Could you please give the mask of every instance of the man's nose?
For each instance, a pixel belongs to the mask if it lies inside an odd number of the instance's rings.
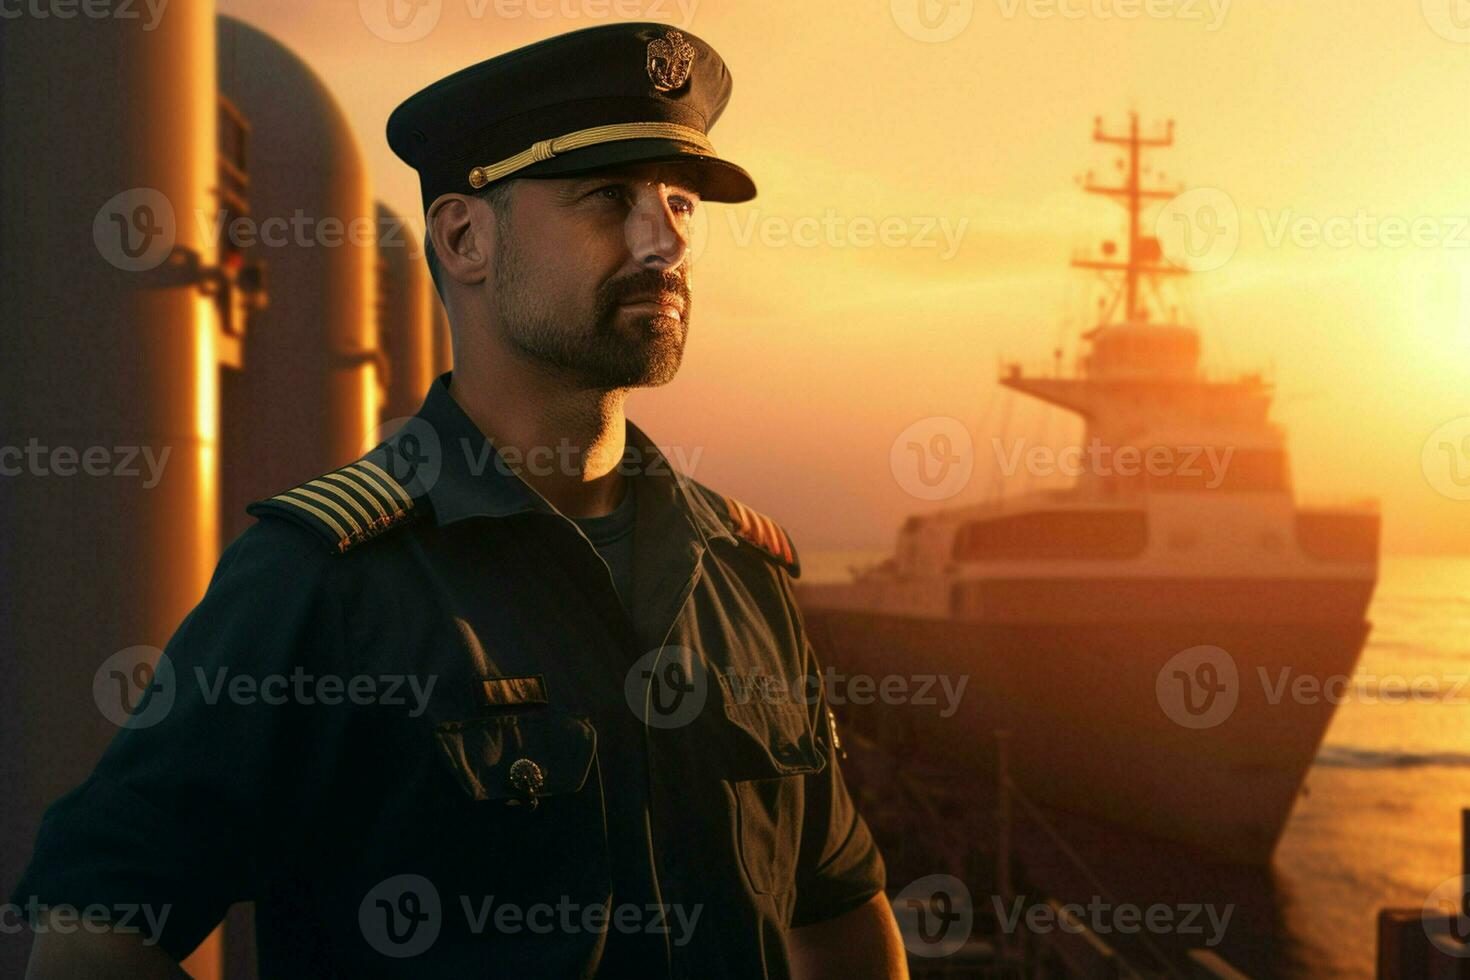
[[[646,187],[639,189],[628,215],[625,227],[626,238],[630,253],[640,268],[674,269],[684,262],[688,253],[690,229],[690,217],[672,210],[663,190]]]

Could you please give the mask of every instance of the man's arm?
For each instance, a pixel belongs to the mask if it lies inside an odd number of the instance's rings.
[[[261,520],[227,549],[202,600],[181,624],[163,652],[157,677],[86,780],[51,805],[42,820],[32,858],[10,901],[28,910],[39,907],[29,977],[183,977],[179,967],[235,902],[251,898],[295,842],[295,815],[304,809],[344,741],[351,706],[232,694],[236,679],[248,678],[259,693],[268,678],[289,677],[298,668],[315,677],[348,675],[343,604],[329,574],[334,557],[285,522]],[[100,907],[116,928],[78,928],[77,910]]]
[[[848,791],[841,772],[838,733],[823,681],[825,676],[805,632],[788,577],[787,598],[803,634],[803,672],[816,681],[817,694],[810,718],[813,732],[827,762],[821,771],[806,776],[801,841],[796,870],[796,900],[787,934],[788,954],[797,980],[908,980],[906,960],[900,932],[885,893],[886,871],[880,851]]]
[[[833,919],[793,929],[788,934],[788,948],[796,980],[908,980],[905,954],[897,924],[885,895],[880,892],[866,903]]]
[[[98,933],[72,928],[53,921],[54,911],[48,911],[43,917],[42,929],[37,930],[24,980],[73,980],[78,977],[126,977],[132,980],[187,980],[188,974],[166,953],[156,945],[147,945],[140,933],[111,931]]]

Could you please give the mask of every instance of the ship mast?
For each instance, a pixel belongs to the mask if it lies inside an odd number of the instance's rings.
[[[1121,262],[1104,259],[1073,258],[1073,267],[1109,273],[1120,273],[1125,301],[1124,323],[1139,324],[1148,322],[1149,312],[1140,295],[1140,280],[1149,277],[1186,274],[1187,270],[1164,262],[1162,249],[1156,236],[1143,234],[1140,229],[1142,211],[1148,201],[1172,198],[1178,191],[1142,187],[1142,150],[1173,146],[1174,121],[1168,119],[1164,136],[1148,138],[1141,135],[1137,113],[1130,113],[1130,131],[1125,135],[1113,135],[1104,131],[1101,117],[1095,118],[1094,142],[1128,147],[1128,164],[1126,182],[1116,187],[1096,184],[1090,171],[1083,188],[1086,192],[1110,197],[1118,201],[1128,212],[1129,228],[1126,261]],[[1104,253],[1110,254],[1111,243],[1106,243]],[[1116,296],[1111,309],[1117,307]]]

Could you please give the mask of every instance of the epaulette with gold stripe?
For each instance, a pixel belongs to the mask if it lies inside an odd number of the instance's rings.
[[[756,547],[765,555],[786,567],[794,578],[800,575],[800,564],[795,548],[785,530],[772,519],[731,497],[719,495],[724,504],[732,531],[744,541]]]
[[[418,516],[414,497],[383,468],[369,459],[363,458],[308,482],[247,506],[246,512],[258,517],[268,514],[283,517],[316,533],[337,553],[344,553],[352,548]]]

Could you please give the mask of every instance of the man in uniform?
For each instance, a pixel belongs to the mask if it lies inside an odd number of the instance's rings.
[[[409,98],[388,121],[389,143],[421,175],[431,266],[453,326],[455,370],[434,382],[419,413],[363,458],[250,506],[258,521],[225,551],[206,594],[168,644],[148,695],[87,780],[51,807],[17,899],[32,895],[49,913],[95,903],[152,910],[158,934],[39,931],[31,976],[168,976],[236,901],[255,900],[259,964],[265,977],[898,977],[906,975],[879,854],[840,777],[836,732],[791,587],[800,565],[790,539],[774,521],[680,473],[622,412],[627,391],[673,377],[690,323],[689,222],[703,202],[749,200],[756,191],[746,171],[716,156],[707,134],[728,101],[732,82],[719,56],[700,39],[656,24],[615,24],[560,36],[462,70]]]

